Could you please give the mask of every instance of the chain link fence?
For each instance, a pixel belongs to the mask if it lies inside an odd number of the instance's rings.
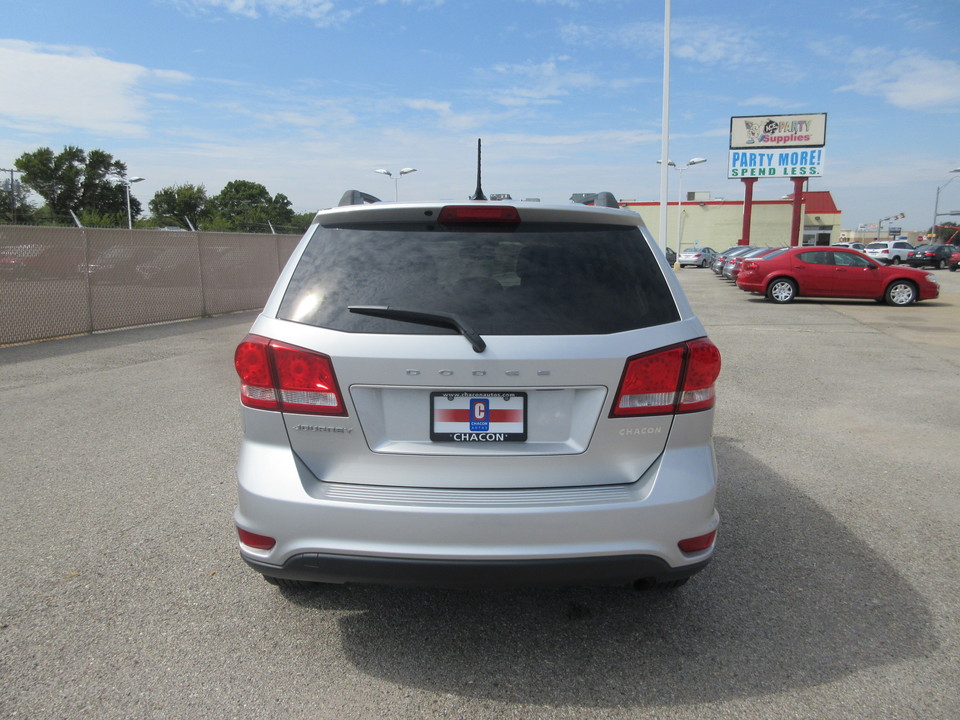
[[[19,226],[0,226],[0,345],[261,308],[282,268],[301,236],[287,235]]]

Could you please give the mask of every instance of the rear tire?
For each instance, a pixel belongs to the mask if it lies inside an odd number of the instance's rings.
[[[912,283],[905,280],[896,280],[889,285],[885,293],[884,297],[887,304],[895,306],[907,306],[917,301],[917,287]]]
[[[789,303],[795,299],[797,292],[797,287],[795,282],[788,278],[775,278],[768,286],[766,293],[766,297],[773,302],[781,304]]]
[[[891,264],[895,265],[899,265],[901,262],[901,258],[898,256],[894,256],[891,261]]]
[[[937,269],[942,269],[946,268],[947,264],[946,260],[941,259],[937,264]]]

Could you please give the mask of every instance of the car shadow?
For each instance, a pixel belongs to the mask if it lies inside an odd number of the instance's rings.
[[[837,298],[800,296],[782,306],[813,305],[867,307],[892,308],[887,303],[865,298]],[[918,301],[909,305],[897,307],[898,310],[905,309],[927,307],[950,307],[954,304],[940,299]],[[776,304],[760,294],[752,293],[746,295],[746,299],[751,303],[776,306]]]
[[[493,591],[327,586],[315,591],[286,591],[285,598],[305,609],[301,637],[310,636],[312,610],[350,610],[338,619],[345,656],[362,672],[402,686],[482,700],[551,706],[618,707],[703,703],[771,694],[832,682],[864,669],[928,655],[937,644],[930,613],[920,595],[886,561],[810,499],[725,437],[716,439],[721,480],[718,502],[722,521],[716,557],[706,570],[677,591],[639,592],[623,588],[578,588]]]

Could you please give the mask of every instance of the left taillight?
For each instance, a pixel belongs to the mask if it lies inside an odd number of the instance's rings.
[[[330,359],[325,355],[250,333],[238,346],[235,352],[235,366],[241,381],[241,402],[246,406],[259,409],[305,414],[346,415],[345,408]]]
[[[721,359],[719,351],[713,343],[705,337],[673,346],[632,358],[628,360],[611,413],[611,417],[629,417],[702,411],[713,407],[715,400],[715,382],[721,369]]]

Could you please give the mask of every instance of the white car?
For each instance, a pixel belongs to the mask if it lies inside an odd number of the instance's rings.
[[[283,271],[264,309],[235,352],[244,430],[238,466],[239,501],[235,515],[241,558],[275,585],[351,582],[422,585],[484,585],[622,583],[674,588],[705,566],[713,554],[719,519],[715,506],[717,472],[712,437],[719,354],[637,213],[608,207],[558,206],[505,202],[371,203],[368,195],[350,190],[339,207],[319,213]]]
[[[907,260],[911,252],[915,250],[914,246],[905,241],[877,241],[867,244],[864,252],[869,256],[881,262],[889,264],[899,264]]]
[[[677,262],[681,268],[688,266],[699,267],[705,268],[711,266],[718,252],[709,247],[693,247],[682,250],[677,257]]]

